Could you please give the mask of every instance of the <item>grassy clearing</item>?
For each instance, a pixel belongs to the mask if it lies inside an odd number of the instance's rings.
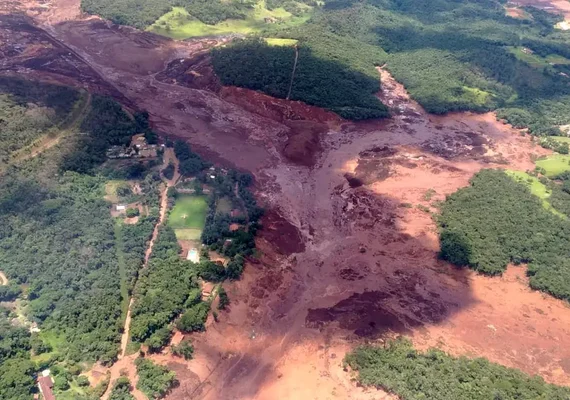
[[[566,220],[566,216],[558,211],[551,205],[547,199],[551,196],[551,192],[544,184],[539,181],[539,179],[524,172],[518,171],[509,170],[505,172],[512,178],[516,181],[523,184],[529,188],[532,194],[538,197],[542,200],[542,204],[545,209],[562,218]]]
[[[548,138],[550,138],[562,143],[569,143],[570,145],[570,137],[562,136],[551,136]]]
[[[554,155],[541,159],[537,160],[536,163],[537,166],[544,169],[546,172],[546,176],[553,177],[559,174],[570,170],[570,155],[553,154]]]
[[[202,230],[203,229],[174,229],[177,240],[198,240],[201,238]]]
[[[550,65],[548,63],[543,57],[533,54],[528,54],[524,52],[521,47],[509,47],[509,51],[514,55],[515,55],[517,59],[526,63],[534,68],[541,69]]]
[[[222,197],[224,198],[219,199],[216,205],[216,214],[226,214],[230,213],[233,207],[230,199],[226,197]]]
[[[105,185],[105,199],[109,201],[114,203],[118,203],[120,199],[117,193],[118,186],[119,187],[123,185],[128,183],[124,180],[109,180]]]
[[[206,200],[206,196],[198,196],[184,195],[178,197],[168,219],[168,225],[174,229],[189,229],[202,230],[205,223],[205,219],[208,207]]]
[[[311,17],[309,12],[305,15],[297,17],[288,12],[282,8],[271,10],[265,9],[265,1],[259,1],[244,20],[240,20],[230,19],[214,25],[208,25],[193,17],[183,7],[173,7],[172,11],[162,16],[152,25],[146,30],[175,39],[184,39],[192,37],[223,35],[234,33],[241,34],[247,34],[259,32],[269,24],[265,22],[265,18],[270,18],[278,20],[280,25],[292,26],[301,24],[307,21]]]
[[[570,64],[570,60],[560,55],[555,54],[551,54],[545,57],[542,57],[536,54],[528,54],[523,51],[521,47],[509,47],[509,51],[517,57],[517,59],[526,63],[534,68],[541,69],[549,66],[552,64],[557,65],[566,65]]]
[[[293,46],[297,44],[299,40],[293,39],[273,38],[266,38],[264,39],[267,44],[271,46]]]
[[[560,55],[553,54],[546,56],[545,60],[550,63],[557,64],[566,65],[570,65],[570,59],[568,59]]]

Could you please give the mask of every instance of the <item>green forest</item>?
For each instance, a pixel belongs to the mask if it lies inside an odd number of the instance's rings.
[[[362,73],[334,60],[327,60],[314,55],[310,46],[301,46],[297,49],[284,46],[271,46],[261,40],[251,39],[221,48],[212,50],[215,71],[225,85],[239,86],[261,91],[276,97],[302,101],[308,104],[326,108],[345,118],[354,120],[387,117],[388,113],[387,109],[375,96],[380,87],[379,76]],[[294,75],[292,76],[296,50],[298,53],[298,60]],[[370,65],[370,69],[374,72],[374,65]]]
[[[541,377],[527,375],[518,370],[492,363],[482,358],[469,359],[465,357],[455,358],[437,349],[421,352],[415,350],[409,341],[401,338],[386,343],[382,346],[361,346],[346,356],[345,362],[357,374],[356,379],[361,385],[378,387],[395,394],[402,400],[417,400],[421,399],[440,400],[488,400],[492,399],[511,400],[564,400],[570,398],[570,389],[545,383]]]
[[[9,161],[17,151],[24,149],[42,136],[52,133],[60,125],[64,124],[72,112],[74,105],[80,98],[79,92],[63,86],[33,83],[19,79],[0,77],[0,167]]]
[[[0,397],[8,399],[30,399],[36,390],[35,373],[49,366],[56,379],[55,391],[61,393],[70,388],[69,382],[75,382],[75,387],[85,386],[85,379],[78,376],[82,368],[81,363],[98,361],[106,365],[116,360],[124,311],[122,307],[124,292],[130,291],[144,255],[144,248],[154,224],[157,203],[156,176],[143,165],[137,167],[142,192],[137,199],[150,207],[151,215],[140,219],[136,225],[118,225],[110,215],[110,204],[103,199],[108,178],[101,166],[107,146],[126,141],[130,134],[138,129],[137,122],[126,115],[118,104],[107,98],[94,96],[81,126],[84,135],[77,134],[36,156],[8,166],[0,178],[0,265],[10,282],[10,286],[3,286],[0,294],[5,302],[20,297],[10,311],[0,310]],[[83,95],[69,88],[1,78],[0,83],[0,97],[8,100],[12,111],[24,106],[24,116],[30,110],[49,109],[52,120],[46,127],[58,134],[59,124],[74,114],[74,106]],[[13,127],[23,115],[19,111],[1,115],[3,127]],[[85,397],[76,393],[75,398],[98,398],[95,392],[83,390]],[[42,332],[30,335],[28,326],[37,322]],[[17,326],[7,323],[8,318],[20,321]]]
[[[506,15],[503,1],[495,0],[482,0],[475,2],[467,0],[331,0],[324,2],[306,2],[312,9],[310,18],[303,24],[270,23],[258,35],[265,37],[296,39],[299,56],[297,69],[291,81],[295,48],[272,46],[258,40],[246,40],[213,51],[214,68],[224,84],[242,86],[284,98],[289,94],[289,86],[292,80],[290,98],[329,109],[348,119],[384,118],[388,112],[374,95],[379,90],[379,77],[374,67],[384,65],[394,76],[428,112],[439,114],[466,110],[479,112],[496,110],[498,117],[538,135],[559,134],[558,126],[570,123],[570,32],[558,30],[553,27],[562,18],[528,6],[523,9],[530,18],[518,19]],[[222,3],[179,0],[160,4],[146,0],[93,1],[82,0],[84,10],[104,16],[116,22],[144,28],[175,6],[185,7],[191,15],[210,25],[229,18],[241,18],[240,13],[252,7],[252,3],[235,1]],[[290,1],[275,0],[264,5],[269,8],[291,7]]]
[[[567,255],[570,244],[570,224],[567,218],[562,218],[544,207],[538,196],[533,195],[527,186],[516,181],[500,170],[483,170],[471,179],[470,185],[447,197],[446,201],[442,204],[439,218],[441,249],[441,258],[459,266],[467,266],[485,274],[494,275],[501,274],[509,263],[518,264],[527,263],[531,287],[548,293],[562,299],[570,300],[570,260]],[[569,215],[568,194],[555,184],[549,184],[553,193],[548,200],[554,209],[563,214]]]
[[[207,24],[212,24],[229,19],[241,19],[245,17],[247,10],[253,8],[255,2],[244,0],[234,0],[228,1],[216,0],[212,1],[198,0],[167,0],[163,1],[147,0],[81,0],[81,7],[84,12],[101,16],[117,24],[128,25],[141,29],[145,29],[163,15],[171,11],[172,7],[182,7],[197,19]]]

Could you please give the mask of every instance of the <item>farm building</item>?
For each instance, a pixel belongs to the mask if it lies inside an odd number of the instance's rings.
[[[37,381],[39,390],[44,400],[54,400],[56,399],[52,389],[53,389],[53,381],[50,375],[50,370],[44,370],[40,376]]]

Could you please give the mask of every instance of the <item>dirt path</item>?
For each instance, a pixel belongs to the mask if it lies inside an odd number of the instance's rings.
[[[146,396],[136,388],[136,383],[138,379],[134,362],[138,356],[138,354],[127,356],[126,353],[130,337],[130,329],[132,317],[132,307],[134,303],[134,297],[131,297],[129,303],[121,340],[120,350],[117,362],[110,368],[111,378],[106,392],[102,397],[103,400],[108,399],[114,382],[121,376],[121,371],[126,372],[130,379],[134,388],[132,393],[137,400],[145,400]],[[178,170],[178,161],[171,148],[166,148],[164,152],[162,170],[170,163],[175,164],[175,172],[173,178],[165,181],[166,185],[161,189],[160,198],[160,208],[158,221],[154,227],[152,235],[145,252],[144,262],[141,269],[147,268],[159,230],[165,220],[166,214],[168,207],[168,195],[167,197],[168,188],[174,186],[180,177]]]
[[[299,52],[298,50],[298,46],[296,45],[294,46],[295,50],[295,55],[294,64],[291,75],[289,87],[287,97],[286,95],[286,100],[289,100],[290,98],[293,84],[296,70],[298,59]]]
[[[0,273],[0,285],[3,286],[8,285],[9,282],[5,274],[1,270]]]

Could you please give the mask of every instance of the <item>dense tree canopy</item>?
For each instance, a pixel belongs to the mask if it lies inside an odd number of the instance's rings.
[[[309,104],[327,108],[348,119],[360,119],[387,117],[387,108],[374,96],[380,89],[379,76],[371,76],[355,70],[334,60],[315,56],[310,46],[300,46],[297,50],[291,47],[270,46],[261,40],[248,40],[214,50],[213,55],[213,63],[216,73],[224,84],[259,90],[276,97],[287,98],[291,84],[290,99],[303,101]],[[292,76],[296,50],[299,54],[295,74]],[[369,65],[371,71],[374,71],[374,65]]]
[[[547,292],[559,298],[570,300],[570,260],[567,255],[570,244],[570,222],[544,208],[538,197],[532,194],[526,186],[513,180],[505,172],[497,170],[483,170],[472,179],[469,187],[461,189],[446,199],[441,208],[440,225],[441,257],[459,266],[468,266],[483,273],[494,275],[502,273],[509,263],[528,263],[528,271],[531,287]]]

